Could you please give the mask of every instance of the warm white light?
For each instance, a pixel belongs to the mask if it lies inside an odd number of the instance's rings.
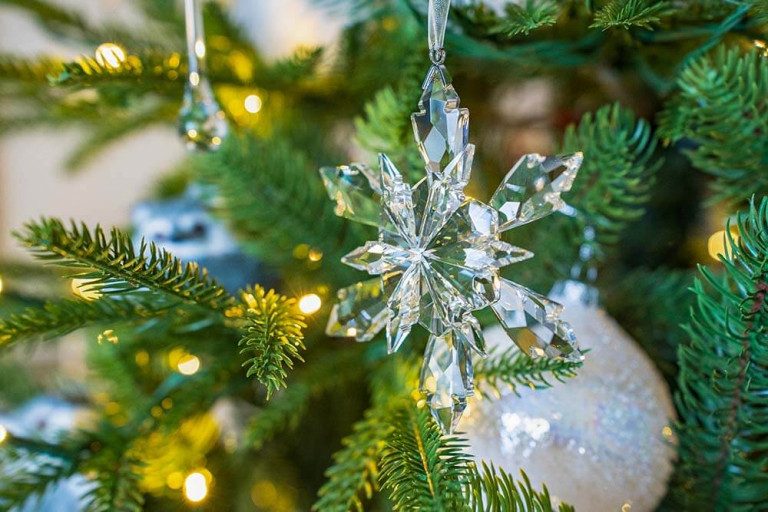
[[[245,98],[244,103],[244,107],[247,112],[254,114],[259,112],[262,108],[262,100],[258,95],[252,94]]]
[[[191,85],[195,86],[199,85],[200,79],[200,75],[196,72],[192,72],[190,73],[189,74],[189,81]]]
[[[206,53],[206,47],[204,41],[200,40],[198,40],[195,44],[194,49],[195,47],[195,53],[198,58],[204,58]]]
[[[299,300],[298,306],[302,313],[307,314],[312,314],[318,311],[322,306],[322,301],[320,297],[316,294],[309,294],[302,296]]]
[[[199,371],[201,364],[199,358],[193,355],[187,355],[182,357],[177,364],[177,369],[181,374],[186,375],[193,375]]]
[[[206,497],[208,493],[208,486],[205,475],[200,472],[193,472],[187,476],[184,482],[184,492],[185,496],[190,502],[197,503],[203,501]]]
[[[103,67],[110,69],[118,69],[126,59],[125,51],[118,45],[113,43],[104,43],[96,48],[95,55],[96,61]]]
[[[708,252],[711,257],[716,260],[719,260],[720,255],[725,255],[729,246],[729,242],[726,236],[726,231],[720,231],[716,232],[708,238]],[[731,236],[735,244],[738,243],[738,235],[732,232]]]
[[[0,443],[4,442],[6,440],[8,436],[8,432],[6,428],[2,425],[0,425]]]
[[[187,134],[190,139],[194,139],[197,138],[198,134],[197,130],[193,129],[189,129],[187,133]]]
[[[85,279],[73,278],[71,284],[71,289],[73,293],[88,301],[96,300],[101,297],[101,293],[97,290],[92,289],[89,287],[93,282],[93,280]]]

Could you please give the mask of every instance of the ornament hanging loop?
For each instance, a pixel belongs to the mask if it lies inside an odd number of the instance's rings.
[[[432,62],[436,64],[442,64],[445,58],[444,51],[444,43],[448,14],[450,7],[451,0],[429,0],[428,13],[428,45]],[[442,59],[438,63],[433,55],[442,56]]]
[[[430,49],[430,59],[434,66],[440,66],[444,64],[446,57],[446,51],[442,48],[437,49]]]
[[[451,82],[444,65],[446,58],[446,52],[444,48],[444,43],[448,14],[450,7],[451,0],[429,0],[428,13],[428,39],[429,57],[432,64],[423,83],[422,88],[425,89],[435,80],[437,74],[443,85],[447,85]]]

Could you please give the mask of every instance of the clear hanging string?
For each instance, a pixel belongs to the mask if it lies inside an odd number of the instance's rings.
[[[424,82],[423,88],[427,88],[428,84],[434,80],[436,74],[439,76],[443,84],[451,83],[444,66],[446,55],[444,44],[448,15],[450,8],[451,0],[429,0],[428,11],[428,43],[429,55],[432,65]]]
[[[206,151],[214,151],[219,148],[228,132],[228,126],[225,115],[216,101],[207,75],[206,62],[207,49],[205,42],[202,9],[202,0],[184,0],[188,59],[188,73],[185,85],[182,107],[179,113],[179,134],[186,147],[191,150]]]

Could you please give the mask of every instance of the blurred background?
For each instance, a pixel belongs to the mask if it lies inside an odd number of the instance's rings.
[[[132,205],[147,198],[153,185],[162,174],[180,163],[186,155],[173,126],[153,128],[128,137],[101,154],[76,173],[67,173],[63,165],[73,145],[84,137],[76,128],[46,129],[7,135],[0,140],[0,258],[24,259],[29,257],[12,239],[11,232],[29,220],[43,215],[79,219],[91,224],[99,223],[105,226],[129,226]],[[286,0],[277,2],[268,0],[226,1],[227,7],[265,57],[273,59],[288,56],[300,46],[332,45],[338,38],[345,19],[337,13],[332,15],[309,0]],[[0,51],[21,56],[55,55],[65,59],[92,53],[92,48],[67,43],[48,34],[24,12],[7,5],[0,5]],[[142,27],[147,23],[133,2],[126,0],[57,0],[56,5],[78,9],[92,23],[99,25],[117,20],[131,27]]]
[[[180,510],[206,503],[214,510],[302,510],[393,509],[387,492],[375,492],[382,449],[399,426],[385,397],[403,394],[436,444],[441,442],[414,390],[428,333],[418,330],[398,357],[387,357],[382,333],[367,345],[327,337],[324,330],[338,291],[364,278],[339,258],[375,235],[375,230],[337,218],[316,169],[355,160],[375,165],[378,152],[386,152],[413,183],[425,172],[409,125],[427,68],[425,0],[226,0],[205,2],[209,76],[217,103],[212,114],[230,133],[197,146],[179,116],[187,74],[182,2],[170,0],[0,0],[0,311],[5,315],[27,311],[28,332],[4,322],[10,345],[23,340],[0,360],[0,441],[26,435],[66,449],[78,427],[87,430],[83,461],[74,456],[74,473],[48,490],[45,470],[26,487],[47,490],[37,502],[12,494],[14,477],[37,466],[25,459],[0,471],[0,501],[19,499],[25,510],[74,511],[99,487],[137,489],[148,510]],[[747,2],[638,0],[586,2],[455,0],[447,37],[448,65],[463,106],[471,109],[471,141],[478,146],[468,194],[485,202],[522,155],[585,152],[584,165],[566,200],[573,208],[510,232],[510,242],[532,250],[537,257],[510,267],[505,276],[566,305],[583,347],[592,351],[577,385],[560,385],[574,370],[560,360],[538,372],[512,343],[503,355],[477,364],[476,382],[501,392],[499,400],[478,401],[465,423],[471,450],[517,476],[521,466],[529,470],[534,487],[548,486],[555,498],[591,510],[679,510],[669,496],[692,496],[689,474],[672,479],[676,412],[671,399],[687,378],[705,382],[715,371],[680,376],[678,350],[691,337],[680,326],[691,321],[691,288],[698,263],[718,270],[727,224],[752,196],[766,193],[757,168],[765,163],[763,107],[732,102],[733,116],[698,112],[726,95],[706,88],[708,76],[731,69],[710,50],[720,44],[764,67],[766,14]],[[204,267],[233,294],[232,303],[249,312],[259,291],[234,292],[257,282],[297,301],[306,318],[306,360],[290,373],[288,388],[276,391],[248,374],[247,329],[231,320],[238,313],[162,295],[159,310],[104,322],[85,314],[68,325],[67,310],[51,310],[48,300],[77,302],[90,313],[103,297],[83,281],[35,260],[10,233],[43,216],[123,229]],[[574,280],[588,281],[600,303],[573,299]],[[123,462],[124,451],[141,462],[117,477],[113,455]],[[485,332],[492,345],[510,342],[503,329],[490,327]],[[693,450],[681,454],[687,469],[700,467]],[[692,61],[711,74],[683,74]],[[714,156],[728,155],[729,175]],[[494,319],[480,315],[484,328]]]

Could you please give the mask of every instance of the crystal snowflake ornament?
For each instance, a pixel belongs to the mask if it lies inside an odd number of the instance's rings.
[[[413,133],[426,167],[426,176],[413,185],[406,183],[399,169],[385,154],[379,156],[379,173],[360,163],[319,170],[338,215],[379,228],[379,237],[343,257],[341,262],[379,277],[340,289],[325,332],[329,335],[368,341],[385,328],[389,352],[397,352],[417,323],[430,332],[419,384],[433,415],[445,433],[454,431],[473,391],[472,350],[485,357],[485,346],[481,326],[472,313],[490,306],[507,334],[529,356],[580,360],[582,356],[570,326],[559,319],[562,307],[536,292],[500,277],[500,268],[531,258],[534,254],[500,239],[504,231],[532,222],[566,206],[560,195],[570,189],[582,160],[581,153],[551,158],[529,153],[515,164],[487,204],[464,195],[464,188],[469,182],[475,147],[469,143],[469,111],[463,107],[443,65],[445,53],[442,47],[449,0],[429,0],[430,52],[433,64],[424,83],[419,112],[412,114]]]

